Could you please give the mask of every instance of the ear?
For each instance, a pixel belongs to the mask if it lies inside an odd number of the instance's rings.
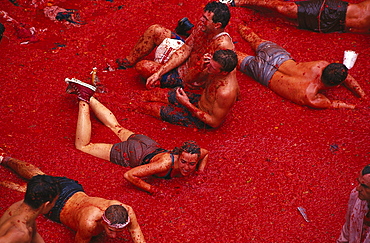
[[[215,27],[216,29],[220,29],[222,25],[220,22],[216,22],[218,23],[215,23]]]

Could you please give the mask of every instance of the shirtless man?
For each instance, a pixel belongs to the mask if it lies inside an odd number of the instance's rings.
[[[134,66],[143,77],[147,79],[146,86],[149,90],[156,87],[171,88],[179,86],[183,87],[192,82],[199,72],[199,67],[204,54],[208,53],[213,54],[216,50],[225,49],[229,49],[234,50],[234,45],[231,38],[228,33],[224,32],[230,18],[230,13],[227,5],[215,1],[209,3],[205,6],[203,14],[198,24],[193,29],[191,35],[187,38],[185,43],[175,52],[172,55],[166,63],[162,64],[153,61],[145,60],[139,61],[144,57],[150,53],[167,38],[180,40],[181,38],[169,30],[159,25],[153,25],[149,27],[141,37],[136,45],[125,59],[121,60],[116,60],[121,68],[125,68]]]
[[[324,33],[339,32],[370,33],[370,0],[366,0],[360,3],[350,3],[339,0],[315,0],[291,2],[276,0],[234,0],[236,1],[230,5],[240,7],[252,7],[254,6],[263,7],[274,10],[288,18],[291,19],[297,20],[299,28]]]
[[[233,106],[237,99],[239,94],[239,86],[236,78],[235,69],[237,62],[237,57],[235,52],[231,50],[217,50],[212,56],[208,54],[204,56],[201,66],[201,73],[194,80],[193,86],[200,86],[204,88],[201,95],[186,92],[181,88],[176,88],[169,91],[166,89],[159,89],[154,92],[150,91],[145,91],[141,97],[144,101],[137,107],[137,111],[147,114],[177,125],[188,126],[194,126],[198,128],[216,128],[220,126]]]
[[[146,242],[142,233],[135,214],[131,207],[115,200],[109,200],[101,198],[88,196],[84,191],[81,185],[76,181],[63,177],[48,176],[38,168],[31,164],[4,155],[0,157],[0,163],[4,166],[8,167],[27,180],[39,177],[37,174],[57,182],[61,189],[61,193],[56,201],[53,205],[42,208],[39,213],[48,214],[44,215],[56,222],[61,223],[76,231],[75,242],[78,243],[90,242],[92,237],[104,232],[111,238],[116,238],[118,234],[127,228],[131,235],[133,242],[140,243]],[[21,191],[25,191],[25,187],[11,182],[1,182],[2,185],[15,190]],[[32,242],[30,240],[23,242]],[[42,241],[34,241],[37,242],[44,242]],[[0,224],[2,224],[2,218]]]
[[[8,208],[0,219],[0,242],[13,243],[28,243],[32,242],[43,243],[44,241],[37,231],[36,223],[36,219],[39,215],[48,213],[54,206],[60,191],[59,185],[52,179],[40,175],[32,178],[28,183],[27,187],[24,199],[15,203]],[[0,155],[0,164],[2,159]]]
[[[277,94],[298,104],[320,109],[329,108],[347,108],[354,109],[356,105],[348,104],[339,100],[330,100],[319,92],[342,84],[361,98],[365,98],[365,93],[355,79],[349,74],[346,66],[338,63],[330,63],[326,61],[316,61],[299,63],[293,60],[289,53],[283,48],[272,42],[262,39],[248,27],[243,25],[239,25],[239,31],[243,38],[250,43],[253,49],[256,50],[256,56],[251,56],[244,53],[238,52],[238,67],[240,71],[250,76],[260,83],[268,87]]]

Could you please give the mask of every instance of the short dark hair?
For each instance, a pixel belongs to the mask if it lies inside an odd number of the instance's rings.
[[[199,157],[201,153],[201,149],[200,148],[196,142],[191,140],[187,140],[189,141],[184,142],[182,146],[179,148],[180,147],[175,147],[173,151],[173,154],[181,154],[182,152],[186,152],[192,154],[197,154],[198,156]]]
[[[59,184],[56,179],[52,176],[44,175],[36,175],[30,179],[27,185],[27,188],[24,199],[24,203],[25,203],[34,209],[38,209],[43,203],[47,202],[51,202],[59,195],[61,190]]]
[[[128,220],[128,213],[126,209],[126,208],[121,205],[110,205],[105,211],[105,217],[109,220],[112,225],[117,224],[125,224]]]
[[[205,13],[206,11],[214,13],[214,15],[212,19],[213,22],[216,23],[220,22],[222,24],[222,28],[225,28],[229,22],[231,14],[230,13],[229,8],[226,4],[218,2],[219,1],[212,1],[214,2],[210,2],[205,6],[204,11]]]
[[[325,67],[322,73],[322,77],[321,79],[322,81],[325,85],[330,87],[339,85],[340,84],[347,78],[348,73],[348,69],[345,65],[338,63],[332,63]]]
[[[238,61],[237,54],[232,50],[227,49],[225,50],[218,50],[214,53],[213,57],[214,61],[215,61],[221,65],[221,71],[223,71],[230,72],[234,70],[237,65]]]

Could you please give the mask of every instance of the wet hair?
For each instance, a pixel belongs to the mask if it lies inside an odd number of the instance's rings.
[[[362,175],[370,174],[370,164],[368,165],[366,165],[363,169],[361,173],[362,173]]]
[[[205,12],[210,12],[214,13],[212,20],[215,23],[221,23],[223,29],[224,28],[225,28],[229,22],[231,14],[230,16],[230,13],[229,8],[226,4],[218,2],[219,1],[212,1],[214,2],[210,2],[205,6],[204,11]]]
[[[199,157],[201,153],[200,148],[196,142],[191,140],[187,140],[189,141],[184,142],[182,146],[179,148],[180,147],[175,147],[173,151],[173,154],[179,155],[183,152],[186,152],[192,154],[197,154],[198,156]]]
[[[105,211],[105,215],[112,225],[117,224],[125,224],[128,220],[128,212],[125,207],[124,207],[121,205],[110,205]]]
[[[237,65],[238,61],[237,54],[232,50],[227,49],[225,50],[218,50],[214,53],[213,57],[214,61],[215,61],[221,65],[221,71],[223,71],[230,72],[234,70]]]
[[[338,63],[332,63],[325,67],[322,73],[322,81],[325,85],[330,87],[339,85],[340,84],[347,78],[348,73],[348,69],[345,65]]]
[[[28,183],[27,188],[24,199],[24,203],[25,203],[34,209],[38,209],[43,204],[46,202],[51,202],[59,195],[61,190],[60,186],[58,182],[54,177],[46,175],[37,175],[32,177]]]

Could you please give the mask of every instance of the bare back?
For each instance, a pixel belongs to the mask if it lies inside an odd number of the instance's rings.
[[[119,201],[111,200],[107,200],[102,198],[96,197],[91,197],[87,196],[84,192],[77,192],[67,201],[64,207],[61,212],[60,217],[61,222],[65,225],[74,230],[80,232],[84,235],[89,234],[90,238],[97,235],[103,231],[103,227],[98,223],[107,207],[111,205],[116,204],[123,205]]]
[[[317,95],[320,89],[324,87],[321,81],[321,75],[323,70],[329,63],[325,61],[317,61],[301,63],[298,63],[293,60],[288,60],[282,64],[272,77],[269,84],[269,88],[275,92],[279,95],[301,105],[305,105],[313,107],[321,108],[323,107],[317,107]]]
[[[25,218],[20,209],[23,201],[20,201],[15,203],[8,208],[0,219],[0,242],[5,242],[9,243],[13,242],[22,243],[37,242],[36,237],[37,232],[36,225],[35,221],[27,222]]]
[[[370,33],[370,0],[367,0],[357,4],[349,4],[346,15],[346,28],[351,32],[366,33]]]

